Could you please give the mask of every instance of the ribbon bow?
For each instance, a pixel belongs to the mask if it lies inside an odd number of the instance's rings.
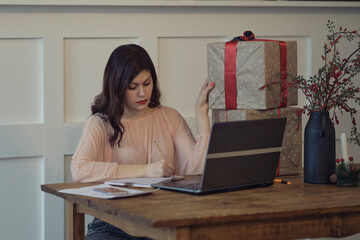
[[[255,38],[255,34],[254,36],[253,32],[249,31],[245,31],[243,34],[243,36],[239,36],[235,37],[231,40],[232,42],[237,41],[247,41],[254,40]]]

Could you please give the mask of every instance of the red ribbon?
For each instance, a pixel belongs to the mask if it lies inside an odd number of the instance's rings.
[[[236,73],[236,66],[237,44],[238,40],[234,40],[226,42],[225,49],[225,61],[224,72],[225,94],[225,109],[237,109],[237,96]],[[265,39],[254,39],[254,36],[251,32],[251,37],[247,36],[246,31],[243,36],[237,38],[246,41],[263,41],[278,42],[280,49],[280,75],[282,83],[286,82],[287,76],[287,46],[285,41],[281,41]],[[286,84],[281,84],[280,91],[281,89],[281,99],[278,107],[287,107],[287,89]]]
[[[237,42],[231,42],[231,41],[226,43],[225,48],[225,58],[224,73],[225,95],[225,103],[226,109],[237,109],[237,95],[236,74],[236,66],[237,46]]]

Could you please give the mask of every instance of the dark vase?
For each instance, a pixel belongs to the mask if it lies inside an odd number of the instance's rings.
[[[330,183],[330,177],[335,171],[336,164],[335,157],[335,129],[331,120],[329,116],[329,112],[312,112],[308,121],[305,128],[304,137],[304,182],[310,183],[321,184],[325,184]]]

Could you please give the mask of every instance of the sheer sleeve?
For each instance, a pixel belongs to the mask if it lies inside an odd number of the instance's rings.
[[[174,134],[173,138],[175,150],[175,169],[177,175],[197,175],[202,173],[204,166],[206,157],[206,153],[209,139],[209,134],[197,135],[195,139],[188,125],[183,117],[175,110],[169,117],[174,124]]]
[[[87,182],[95,182],[108,180],[116,178],[116,170],[119,163],[110,162],[111,157],[109,155],[111,152],[108,145],[106,128],[102,119],[98,116],[91,116],[85,123],[81,137],[76,150],[72,158],[71,165],[71,171],[74,181]]]

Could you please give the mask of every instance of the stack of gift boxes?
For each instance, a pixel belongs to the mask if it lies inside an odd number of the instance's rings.
[[[297,45],[296,41],[284,41],[253,40],[246,41],[211,43],[207,44],[208,66],[208,82],[215,82],[215,88],[209,93],[209,106],[212,110],[212,122],[219,122],[258,119],[276,117],[287,117],[287,122],[283,140],[278,172],[279,175],[291,175],[300,174],[302,167],[302,140],[301,121],[297,117],[297,111],[301,109],[292,106],[297,105],[298,98],[297,89],[283,89],[280,84],[271,85],[270,89],[263,86],[270,82],[277,81],[279,75],[282,71],[292,75],[297,75]],[[280,100],[281,90],[284,97]]]

